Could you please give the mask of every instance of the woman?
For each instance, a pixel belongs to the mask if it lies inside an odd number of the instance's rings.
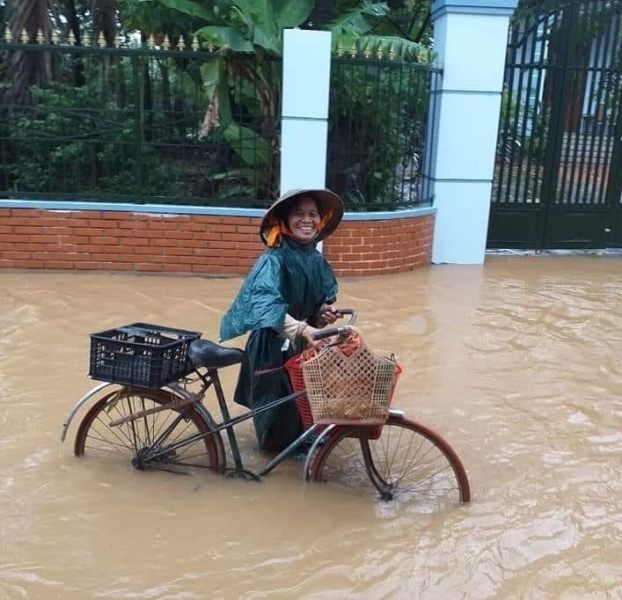
[[[279,369],[289,358],[302,350],[304,346],[317,344],[312,337],[318,328],[334,322],[341,315],[330,305],[336,301],[337,284],[333,271],[324,257],[316,248],[316,243],[332,234],[343,217],[344,207],[339,196],[328,190],[293,190],[281,197],[268,209],[260,225],[260,236],[268,250],[259,258],[244,282],[236,298],[221,321],[220,340],[225,341],[250,331],[234,398],[237,403],[255,409],[292,392],[285,369]],[[260,449],[268,451],[280,451],[301,434],[301,426],[295,402],[289,402],[256,416],[254,422]],[[264,375],[255,375],[256,371],[276,369]]]

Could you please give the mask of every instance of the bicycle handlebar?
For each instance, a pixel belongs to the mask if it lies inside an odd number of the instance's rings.
[[[312,337],[315,341],[319,340],[337,335],[341,335],[350,331],[350,326],[345,326],[343,327],[336,327],[324,329],[313,334]]]
[[[343,316],[346,315],[350,315],[350,318],[347,325],[350,326],[355,325],[358,315],[356,310],[348,308],[337,308],[339,309],[335,309]]]

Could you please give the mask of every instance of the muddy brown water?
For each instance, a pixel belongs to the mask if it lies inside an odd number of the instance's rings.
[[[618,257],[489,257],[484,267],[436,266],[397,276],[341,281],[340,303],[360,310],[360,325],[371,345],[396,352],[404,369],[394,404],[445,434],[464,460],[471,478],[473,503],[432,513],[299,481],[300,463],[290,462],[258,484],[226,480],[214,475],[182,476],[78,459],[71,455],[77,420],[72,423],[66,443],[59,442],[60,426],[73,403],[94,384],[87,377],[88,333],[134,321],[154,322],[203,331],[206,338],[215,338],[220,318],[241,280],[120,275],[29,272],[0,272],[0,598],[130,598],[134,599],[259,598],[589,599],[622,598],[622,366],[622,260]],[[245,457],[253,457],[253,434],[246,424],[240,429]],[[236,367],[223,370],[225,389],[232,390]]]

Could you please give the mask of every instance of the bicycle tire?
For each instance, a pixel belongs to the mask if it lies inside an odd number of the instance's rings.
[[[385,491],[380,495],[385,499],[412,501],[427,506],[449,503],[468,503],[471,498],[470,486],[466,469],[454,449],[438,432],[416,421],[400,415],[391,415],[380,433],[374,428],[355,426],[337,426],[329,433],[312,458],[307,476],[309,480],[337,482],[347,486],[368,491]],[[361,444],[368,444],[372,464],[365,465]]]
[[[212,427],[194,406],[186,405],[179,409],[167,408],[151,414],[140,416],[114,427],[109,425],[116,420],[126,418],[148,409],[171,403],[176,397],[171,393],[161,390],[123,388],[106,395],[93,405],[79,425],[74,444],[74,455],[79,456],[118,457],[129,461],[135,468],[174,471],[189,468],[198,468],[222,472],[225,466],[221,460],[222,441],[219,432],[212,433]],[[186,446],[166,452],[166,448],[176,442],[196,434],[204,434],[201,438]],[[149,453],[155,450],[166,453],[150,460]]]

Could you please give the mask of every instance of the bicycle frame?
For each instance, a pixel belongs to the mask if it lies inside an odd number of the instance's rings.
[[[169,452],[189,445],[209,435],[213,435],[223,430],[226,431],[236,471],[249,473],[244,468],[242,459],[234,429],[235,426],[255,416],[270,410],[304,395],[304,391],[296,392],[277,399],[259,408],[251,410],[235,418],[231,418],[224,393],[221,385],[217,368],[208,368],[204,374],[198,369],[194,370],[203,383],[200,391],[196,393],[190,392],[177,383],[173,383],[169,387],[176,393],[180,395],[193,395],[197,403],[204,406],[202,402],[208,389],[213,385],[220,411],[223,419],[220,423],[214,422],[212,431],[207,434],[195,434],[179,441],[169,446],[164,450],[157,451],[150,455],[149,459],[155,459]],[[284,450],[265,465],[259,472],[253,475],[261,476],[265,475],[275,468],[282,461],[297,447],[317,429],[316,425],[306,430]]]
[[[260,408],[254,409],[236,417],[231,418],[217,368],[208,368],[203,372],[196,368],[195,372],[202,383],[199,391],[190,391],[182,381],[174,382],[163,388],[184,402],[195,407],[209,424],[211,429],[209,433],[194,434],[169,445],[165,449],[155,450],[148,454],[147,460],[156,460],[170,452],[190,445],[207,436],[214,435],[225,429],[234,465],[234,473],[250,475],[257,479],[268,474],[295,450],[302,442],[310,437],[317,429],[316,424],[307,429],[287,447],[263,466],[256,474],[245,469],[235,433],[235,426],[256,416],[304,395],[304,390],[287,395],[270,402]],[[64,442],[71,422],[81,408],[106,388],[115,386],[119,384],[103,382],[85,393],[73,406],[61,426],[61,442]],[[213,385],[222,420],[217,422],[203,402],[207,391]],[[144,416],[139,413],[132,420]],[[160,437],[165,440],[166,431]],[[184,418],[181,411],[180,418]],[[167,407],[155,410],[163,410]]]

